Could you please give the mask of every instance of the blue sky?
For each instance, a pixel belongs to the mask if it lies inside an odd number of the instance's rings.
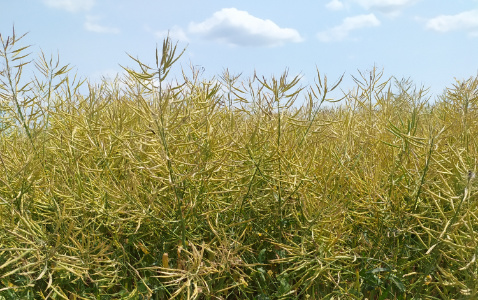
[[[96,80],[122,71],[120,65],[135,66],[127,53],[147,63],[153,63],[156,44],[160,45],[168,31],[173,40],[179,41],[179,47],[188,47],[172,75],[180,76],[181,67],[188,71],[191,64],[201,69],[205,78],[220,75],[226,67],[233,73],[243,73],[244,80],[255,72],[266,77],[279,76],[287,67],[291,75],[301,74],[303,85],[314,81],[316,67],[332,81],[345,72],[346,79],[341,87],[346,90],[354,86],[350,75],[358,75],[357,70],[366,71],[376,67],[384,70],[385,77],[410,78],[418,85],[429,87],[434,96],[450,85],[457,79],[461,80],[478,75],[478,0],[358,0],[248,1],[198,1],[186,0],[164,1],[140,0],[3,0],[0,11],[0,32],[4,37],[11,35],[13,23],[17,33],[29,32],[25,40],[33,46],[32,52],[37,54],[41,48],[47,55],[59,53],[62,62],[71,64],[80,75]]]

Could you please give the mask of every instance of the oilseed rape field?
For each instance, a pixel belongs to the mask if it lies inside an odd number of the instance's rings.
[[[171,80],[169,72],[183,52],[167,37],[154,53],[152,66],[132,57],[133,68],[125,67],[123,76],[97,83],[79,78],[55,56],[30,52],[25,35],[2,35],[0,77],[0,299],[424,299],[474,299],[478,296],[477,265],[478,237],[477,148],[478,126],[478,77],[452,82],[435,100],[410,80],[387,78],[376,68],[353,77],[356,86],[335,99],[328,95],[341,91],[341,78],[330,80],[318,70],[313,84],[304,86],[286,71],[276,77],[253,76],[247,79],[226,70],[212,79],[202,78],[196,69],[183,70],[182,79]]]

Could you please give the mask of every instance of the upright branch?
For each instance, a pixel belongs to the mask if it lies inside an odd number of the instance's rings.
[[[0,98],[8,104],[12,99],[16,109],[16,114],[14,114],[15,119],[20,122],[25,131],[34,151],[35,147],[30,129],[26,119],[25,112],[21,110],[29,103],[22,103],[22,96],[30,90],[30,82],[22,85],[21,80],[23,68],[32,61],[21,61],[30,55],[30,53],[25,53],[31,46],[17,47],[17,44],[26,34],[19,37],[16,36],[14,27],[12,37],[8,36],[5,41],[0,33],[0,41],[2,45],[0,52],[0,56],[3,60],[5,64],[5,68],[0,71]]]
[[[141,72],[137,72],[131,69],[121,66],[132,77],[147,90],[152,91],[154,100],[154,89],[157,88],[157,95],[159,110],[157,113],[153,112],[151,107],[147,106],[151,115],[165,153],[166,162],[169,175],[169,183],[174,192],[177,204],[178,217],[180,218],[181,230],[181,239],[183,247],[186,247],[186,232],[184,216],[182,209],[184,204],[182,195],[176,181],[176,178],[172,162],[167,137],[167,130],[168,126],[166,118],[167,106],[169,105],[170,95],[165,95],[162,88],[163,84],[167,77],[173,65],[184,53],[185,49],[178,55],[176,55],[177,48],[177,44],[173,45],[169,35],[163,42],[161,54],[159,52],[158,47],[156,47],[155,56],[155,68],[151,67],[145,64],[128,54],[140,67]]]

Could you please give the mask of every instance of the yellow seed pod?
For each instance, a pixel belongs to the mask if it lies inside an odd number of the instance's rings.
[[[168,253],[164,253],[162,257],[162,264],[164,268],[169,268],[169,258]]]
[[[139,248],[141,249],[144,254],[149,254],[149,250],[141,243],[138,243]]]

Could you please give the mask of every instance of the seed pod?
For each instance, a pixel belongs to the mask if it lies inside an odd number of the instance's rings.
[[[162,264],[164,268],[169,268],[169,260],[168,253],[164,253],[162,257]]]

